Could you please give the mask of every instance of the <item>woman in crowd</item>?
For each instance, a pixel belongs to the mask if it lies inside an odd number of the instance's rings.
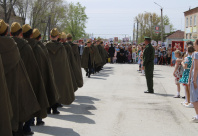
[[[186,100],[183,102],[182,103],[183,105],[187,107],[191,107],[193,106],[190,102],[190,92],[188,84],[188,82],[190,70],[192,63],[192,55],[194,51],[194,47],[193,46],[189,46],[188,49],[188,56],[184,58],[184,59],[181,64],[182,64],[182,65],[184,69],[184,71],[182,77],[179,82],[183,84],[185,89],[185,96]]]
[[[136,63],[136,56],[137,52],[136,51],[136,47],[134,45],[132,48],[132,55],[133,63]]]
[[[111,62],[112,63],[113,63],[113,59],[115,52],[115,46],[114,48],[112,43],[111,46],[108,51]]]
[[[181,79],[182,75],[183,72],[181,63],[182,59],[182,56],[181,51],[177,50],[175,52],[175,56],[177,59],[176,60],[175,69],[173,73],[173,75],[175,78],[175,83],[177,86],[177,95],[173,97],[176,98],[180,98],[180,85],[179,80]]]
[[[155,55],[154,64],[157,65],[158,59],[158,47],[156,45],[155,50]]]
[[[171,62],[171,52],[172,54],[171,48],[168,48],[167,53],[167,62],[170,66]]]
[[[198,75],[197,77],[198,73],[198,40],[196,40],[194,46],[195,51],[193,55],[193,62],[190,72],[189,78],[189,82],[188,82],[190,85],[190,98],[191,102],[194,106],[195,112],[196,112],[196,116],[192,118],[192,122],[194,123],[198,123],[198,85],[197,87],[198,83]]]
[[[120,51],[120,57],[119,61],[120,59],[119,63],[124,63],[125,61],[125,52],[123,46],[121,46]]]

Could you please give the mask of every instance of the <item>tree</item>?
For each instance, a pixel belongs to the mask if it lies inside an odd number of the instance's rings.
[[[140,13],[142,14],[137,14],[139,15],[135,17],[135,21],[137,22],[138,21],[140,27],[138,32],[139,34],[138,39],[138,43],[139,43],[143,42],[144,38],[144,36],[151,36],[151,32],[152,34],[152,39],[156,41],[160,41],[161,39],[161,32],[157,33],[154,32],[154,26],[158,26],[157,25],[161,26],[161,16],[160,16],[155,13]],[[162,26],[169,25],[170,25],[171,28],[171,32],[174,31],[173,26],[170,22],[170,21],[167,15],[166,15],[162,17],[164,18],[163,19],[164,25]],[[166,36],[167,35],[169,34],[164,34],[164,40]],[[152,26],[151,24],[152,21]],[[135,34],[137,31],[136,29],[136,31]],[[163,29],[164,31],[164,28]]]
[[[67,14],[63,24],[66,28],[64,29],[66,33],[71,33],[73,37],[73,41],[74,40],[84,37],[86,35],[85,30],[86,26],[85,25],[87,21],[88,18],[85,12],[85,9],[87,8],[84,7],[78,2],[76,5],[72,3],[70,3],[68,8],[67,10]]]
[[[9,23],[10,18],[11,14],[11,13],[13,10],[13,6],[15,5],[16,1],[17,0],[0,0],[0,4],[3,8],[4,10],[4,21],[7,23]]]
[[[14,6],[15,11],[18,16],[23,18],[24,20],[24,24],[25,22],[28,14],[27,10],[29,6],[29,0],[17,0]]]

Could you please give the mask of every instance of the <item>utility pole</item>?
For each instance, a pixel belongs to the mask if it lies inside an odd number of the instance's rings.
[[[153,2],[161,8],[161,42],[163,42],[163,7],[161,6],[155,2]]]
[[[146,11],[145,12],[149,14],[150,14],[150,37],[152,40],[152,29],[153,31],[152,26],[152,14]]]
[[[134,22],[133,33],[133,43],[135,40],[135,24]]]
[[[141,27],[141,43],[143,40],[143,25],[144,24],[140,23]]]
[[[163,42],[163,8],[161,8],[161,42]]]
[[[152,29],[153,31],[152,22],[152,14],[150,15],[151,25],[151,29],[150,27],[151,34],[150,38],[152,39]]]
[[[136,40],[136,44],[138,44],[138,26],[139,22],[137,18],[136,20],[137,22],[137,29]]]

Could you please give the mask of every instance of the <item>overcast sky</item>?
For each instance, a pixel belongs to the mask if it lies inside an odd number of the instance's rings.
[[[163,7],[164,15],[168,15],[169,18],[175,29],[180,30],[184,30],[184,14],[183,12],[188,10],[190,8],[188,7],[194,8],[198,6],[198,0],[64,0],[70,2],[75,2],[73,3],[79,2],[84,6],[86,7],[86,13],[88,17],[86,32],[89,33],[93,33],[95,37],[109,38],[118,36],[116,37],[122,38],[126,35],[127,37],[131,36],[132,38],[133,31],[134,17],[140,13],[145,13],[145,11],[150,12],[154,12],[160,15],[161,14],[160,7],[153,3],[155,2],[162,6]]]

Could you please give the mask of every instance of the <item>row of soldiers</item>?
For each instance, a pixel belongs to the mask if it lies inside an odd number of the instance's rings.
[[[50,41],[43,43],[39,40],[41,39],[41,34],[38,29],[32,29],[30,25],[26,24],[21,27],[19,23],[15,22],[11,25],[10,32],[10,36],[8,36],[9,26],[4,21],[0,19],[0,110],[0,136],[15,136],[32,135],[33,133],[30,127],[34,123],[34,119],[36,116],[37,125],[42,125],[45,123],[41,120],[47,117],[47,114],[60,114],[57,109],[60,104],[69,105],[75,100],[75,92],[83,86],[83,80],[81,68],[81,60],[77,45],[72,43],[72,38],[71,33],[67,35],[63,32],[60,34],[57,28],[51,29]]]
[[[100,72],[105,64],[106,64],[107,60],[109,56],[107,51],[106,51],[104,47],[104,43],[101,39],[95,40],[97,41],[92,41],[90,38],[87,42],[85,47],[83,51],[81,63],[83,69],[84,68],[86,72],[86,77],[87,75],[90,79],[90,75],[92,74],[95,74],[96,72]]]

